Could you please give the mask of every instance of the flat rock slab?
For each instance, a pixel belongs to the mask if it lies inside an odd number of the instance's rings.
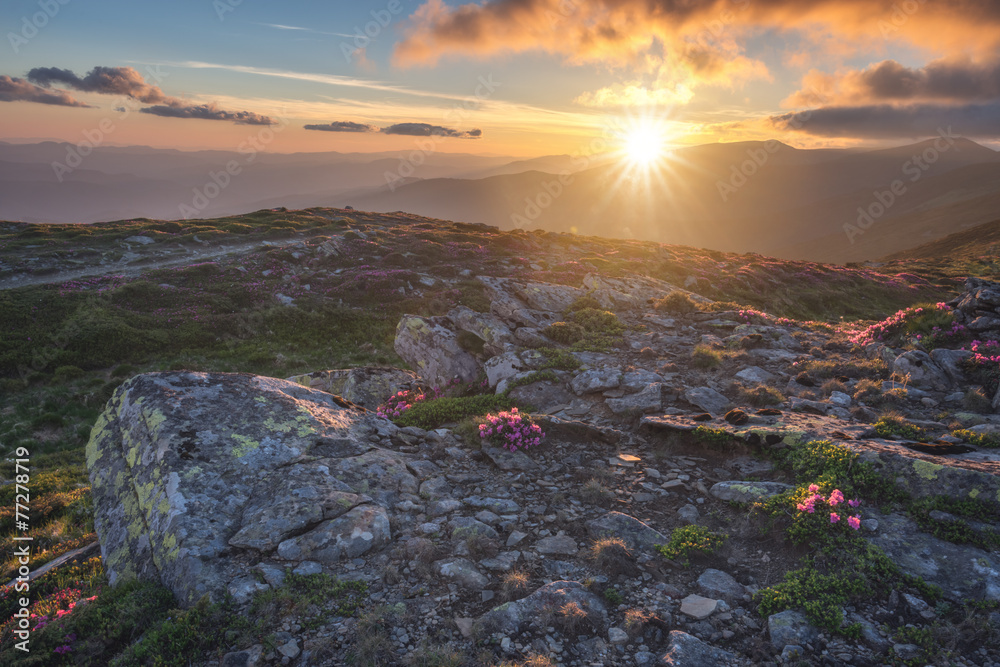
[[[682,631],[674,630],[669,633],[669,650],[660,659],[659,665],[674,667],[720,667],[735,663],[736,657],[731,653],[702,641],[691,635]]]
[[[772,645],[776,650],[780,651],[787,645],[803,646],[814,641],[819,636],[819,630],[808,622],[804,614],[796,610],[787,610],[780,613],[772,615],[768,618],[768,630]]]
[[[491,446],[483,446],[482,451],[499,469],[507,472],[516,471],[529,472],[537,470],[540,466],[527,454],[521,450],[513,451]]]
[[[745,587],[737,582],[730,574],[716,569],[707,569],[696,579],[700,591],[707,596],[718,599],[719,598],[731,601],[741,600],[746,591]]]
[[[578,604],[585,613],[593,629],[599,632],[605,632],[608,627],[608,616],[604,601],[577,581],[555,581],[543,586],[522,600],[506,603],[486,613],[478,620],[477,625],[487,634],[498,632],[508,635],[513,635],[523,630],[543,613],[558,610],[570,603]]]
[[[926,582],[940,586],[945,597],[955,601],[966,599],[989,600],[1000,600],[1000,560],[997,556],[972,546],[955,544],[938,539],[924,532],[909,518],[898,514],[876,515],[878,522],[878,532],[873,536],[865,536],[868,540],[883,550],[887,555],[904,573],[922,577]],[[869,509],[866,515],[875,513]]]
[[[535,544],[535,549],[538,553],[548,555],[574,555],[578,553],[579,548],[575,540],[571,536],[565,535],[544,537]]]
[[[886,478],[895,479],[900,486],[916,498],[943,495],[956,500],[973,498],[1000,506],[1000,452],[984,449],[968,453],[937,455],[914,450],[901,443],[876,438],[870,425],[844,420],[834,416],[815,415],[785,411],[780,415],[770,416],[754,415],[748,425],[735,426],[719,418],[696,423],[690,416],[647,416],[642,419],[640,427],[646,433],[690,433],[700,426],[720,430],[756,446],[767,447],[773,442],[781,446],[795,446],[814,441],[831,441],[858,454]]]
[[[719,500],[743,503],[754,503],[782,493],[795,487],[791,485],[777,482],[739,481],[725,481],[714,484],[710,489],[710,494]]]
[[[713,614],[718,608],[718,600],[713,598],[709,598],[694,594],[692,594],[682,599],[681,604],[680,611],[685,614],[699,620],[707,618]]]
[[[731,405],[731,401],[726,397],[720,393],[708,387],[689,388],[684,394],[684,398],[691,404],[707,412],[714,414],[724,414]]]

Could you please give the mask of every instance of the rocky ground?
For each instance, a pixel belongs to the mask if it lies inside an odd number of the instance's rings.
[[[659,279],[593,275],[577,287],[523,279],[482,277],[490,312],[461,307],[439,317],[404,316],[397,329],[396,352],[416,371],[317,372],[283,381],[244,375],[178,372],[140,375],[119,388],[94,430],[88,460],[103,556],[112,581],[135,575],[159,579],[188,605],[206,593],[249,605],[256,594],[280,588],[287,574],[326,574],[367,583],[366,613],[308,623],[304,615],[290,614],[270,643],[234,647],[210,665],[486,664],[546,659],[560,665],[856,665],[911,664],[1000,665],[1000,552],[997,547],[1000,457],[992,439],[1000,430],[1000,399],[975,388],[963,365],[973,352],[892,348],[868,333],[775,318],[750,310],[729,310]],[[782,455],[816,441],[831,441],[855,455],[897,493],[891,503],[863,497],[858,535],[883,551],[902,572],[937,588],[908,585],[851,596],[839,607],[852,633],[819,628],[808,618],[808,593],[782,612],[761,613],[760,594],[813,554],[814,544],[795,544],[754,504],[809,483]],[[464,422],[403,428],[372,412],[400,389],[450,385],[457,378],[527,405],[547,436],[541,445],[513,453],[481,442]],[[973,280],[953,306],[982,339],[996,338],[1000,288]],[[687,526],[700,526],[726,538],[719,548],[671,560],[657,550]],[[974,521],[940,509],[916,516],[912,502],[938,499],[951,509],[976,503]],[[978,537],[958,540],[945,528],[959,525]],[[880,422],[888,405],[903,417]]]

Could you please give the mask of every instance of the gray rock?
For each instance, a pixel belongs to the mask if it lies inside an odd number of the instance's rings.
[[[479,565],[488,570],[506,572],[511,570],[516,564],[521,556],[521,552],[516,551],[498,553],[496,557],[482,560]]]
[[[288,380],[318,390],[340,396],[351,402],[371,410],[376,409],[399,391],[401,386],[413,383],[418,379],[414,372],[397,369],[374,367],[359,367],[350,369],[320,371],[288,378]]]
[[[768,629],[771,642],[773,647],[780,651],[787,645],[805,645],[813,642],[819,636],[819,630],[808,622],[804,614],[796,610],[788,610],[770,616],[768,620]]]
[[[616,627],[611,627],[608,631],[608,642],[613,645],[618,645],[627,643],[629,639],[628,633],[621,629]]]
[[[750,383],[765,384],[769,383],[776,378],[773,374],[757,366],[750,366],[736,373],[735,377],[740,380]]]
[[[451,558],[434,562],[433,569],[435,573],[452,581],[464,588],[471,591],[483,590],[489,583],[489,578],[478,571],[473,563],[463,558]]]
[[[587,523],[588,532],[595,539],[607,537],[620,537],[630,549],[638,550],[654,554],[656,545],[665,544],[669,541],[667,537],[639,520],[625,514],[617,512],[610,512]]]
[[[486,373],[489,386],[498,390],[498,392],[506,388],[500,386],[525,371],[527,367],[518,354],[518,353],[511,351],[492,358],[487,361],[484,366]]]
[[[376,505],[362,505],[351,510],[339,518],[329,521],[325,521],[316,528],[302,535],[285,541],[278,545],[276,553],[282,559],[295,561],[312,560],[322,563],[331,564],[343,558],[356,558],[373,549],[378,549],[388,544],[391,538],[388,514],[384,508]]]
[[[574,555],[578,553],[579,549],[576,542],[571,536],[565,535],[544,537],[535,544],[535,550],[539,553],[547,555]]]
[[[717,609],[719,604],[717,599],[704,597],[696,594],[691,594],[681,600],[680,612],[699,620],[702,620],[712,615]]]
[[[782,493],[795,487],[787,484],[776,482],[769,482],[725,481],[714,484],[710,489],[710,494],[719,500],[746,503],[756,502]]]
[[[221,667],[256,667],[262,663],[263,645],[257,644],[245,650],[231,652],[224,655],[221,663]]]
[[[669,650],[660,658],[660,664],[671,667],[717,667],[728,664],[735,660],[735,656],[731,653],[702,641],[687,633],[678,630],[674,630],[669,633]]]
[[[898,659],[905,661],[919,660],[924,655],[924,651],[919,646],[912,644],[893,644],[893,652]]]
[[[968,379],[962,367],[962,362],[972,356],[972,352],[965,350],[951,350],[942,348],[938,348],[930,351],[930,357],[946,375],[953,386],[961,387],[968,384]]]
[[[520,506],[514,500],[503,498],[484,498],[477,496],[468,496],[461,501],[467,506],[482,510],[482,509],[489,510],[501,515],[506,514],[513,514],[520,511]]]
[[[706,412],[714,414],[723,414],[727,411],[731,404],[729,400],[723,395],[713,389],[705,387],[687,389],[684,394],[684,398],[691,404]]]
[[[908,376],[911,383],[919,387],[930,388],[941,391],[947,391],[951,389],[951,381],[947,373],[925,352],[918,350],[912,350],[903,353],[896,358],[892,367],[893,372],[900,376]]]
[[[481,536],[493,539],[499,539],[499,535],[495,529],[488,525],[476,519],[469,517],[456,517],[448,522],[448,524],[453,538],[464,539],[475,536]]]
[[[459,345],[457,334],[450,327],[450,319],[443,317],[435,317],[429,318],[412,315],[404,315],[397,326],[394,347],[397,354],[413,368],[425,380],[435,385],[446,386],[455,378],[465,383],[474,381],[481,371],[481,365],[474,356]]]
[[[698,588],[704,595],[729,601],[741,600],[746,591],[745,587],[737,582],[730,574],[716,569],[706,569],[697,579]]]
[[[517,387],[509,392],[509,396],[514,400],[524,404],[533,406],[541,413],[549,412],[558,407],[571,404],[575,399],[575,395],[568,391],[562,383],[555,383],[547,381],[543,381]]]
[[[802,657],[804,653],[803,647],[796,645],[791,645],[791,644],[784,647],[781,653],[782,662],[789,663]]]
[[[356,555],[388,542],[388,520],[385,510],[369,503],[359,505],[361,481],[378,480],[386,494],[417,490],[403,455],[364,444],[382,419],[340,406],[332,395],[283,380],[240,374],[172,372],[136,376],[119,387],[95,425],[86,453],[95,508],[95,525],[111,584],[133,578],[157,580],[172,590],[181,605],[191,605],[206,594],[219,600],[233,582],[266,557],[277,540],[287,541],[288,533],[257,499],[291,510],[290,521],[311,533],[337,527],[372,534],[338,547]],[[343,458],[306,458],[332,442]],[[246,554],[240,563],[229,557],[236,535]]]
[[[476,312],[465,306],[460,306],[448,312],[448,318],[453,322],[455,330],[471,332],[484,341],[487,354],[493,355],[501,353],[505,345],[513,341],[513,335],[509,327],[499,318],[492,314]]]
[[[696,506],[691,504],[686,504],[677,511],[677,516],[683,521],[688,524],[698,524],[700,517],[700,513]]]
[[[634,393],[647,389],[650,384],[658,383],[662,383],[663,379],[659,374],[643,369],[625,372],[623,376],[620,388],[629,393]]]
[[[853,401],[852,397],[845,393],[837,391],[833,391],[829,398],[830,403],[839,407],[844,408],[850,407]]]
[[[634,413],[641,414],[658,412],[662,409],[661,387],[660,383],[649,384],[643,391],[620,398],[607,399],[606,403],[613,413],[617,414]]]
[[[500,633],[507,635],[516,635],[525,629],[546,610],[558,609],[569,603],[576,603],[583,609],[591,626],[598,632],[605,632],[608,626],[607,610],[602,599],[576,581],[555,581],[543,586],[524,599],[504,604],[486,613],[476,623],[485,634]]]
[[[879,532],[865,537],[881,549],[906,574],[923,577],[926,582],[940,586],[945,598],[955,601],[970,598],[992,600],[1000,600],[1000,560],[993,554],[969,545],[960,545],[938,539],[921,531],[914,521],[900,514],[878,515]]]
[[[483,445],[482,452],[500,469],[506,471],[520,471],[531,472],[536,470],[540,467],[533,459],[522,450],[512,451],[487,445]]]
[[[571,388],[578,396],[614,389],[620,386],[623,376],[620,368],[607,367],[597,369],[587,370],[576,375],[571,383]]]

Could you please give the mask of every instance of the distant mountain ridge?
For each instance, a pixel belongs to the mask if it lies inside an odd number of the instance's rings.
[[[377,212],[404,211],[435,218],[488,224],[504,229],[523,227],[675,243],[728,251],[755,252],[784,258],[843,263],[876,259],[996,218],[1000,207],[1000,153],[957,136],[886,149],[798,149],[773,140],[679,147],[648,172],[607,156],[594,159],[565,155],[524,159],[430,152],[415,165],[407,153],[261,153],[251,156],[221,151],[188,152],[140,147],[98,147],[67,174],[56,174],[51,162],[65,160],[70,144],[0,144],[0,218],[42,222],[81,222],[138,217],[164,218],[220,216],[264,208],[351,207]],[[227,177],[224,167],[234,159],[239,173]]]

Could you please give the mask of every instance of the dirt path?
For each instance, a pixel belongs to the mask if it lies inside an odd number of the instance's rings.
[[[43,267],[44,273],[23,272],[0,278],[0,290],[36,285],[61,283],[74,280],[112,275],[136,276],[151,270],[173,267],[214,260],[233,255],[243,254],[268,248],[283,248],[293,246],[318,237],[330,238],[340,235],[321,230],[300,232],[286,237],[230,243],[204,243],[200,248],[188,245],[159,243],[147,246],[131,247],[121,261],[91,266],[78,267],[65,263]]]

